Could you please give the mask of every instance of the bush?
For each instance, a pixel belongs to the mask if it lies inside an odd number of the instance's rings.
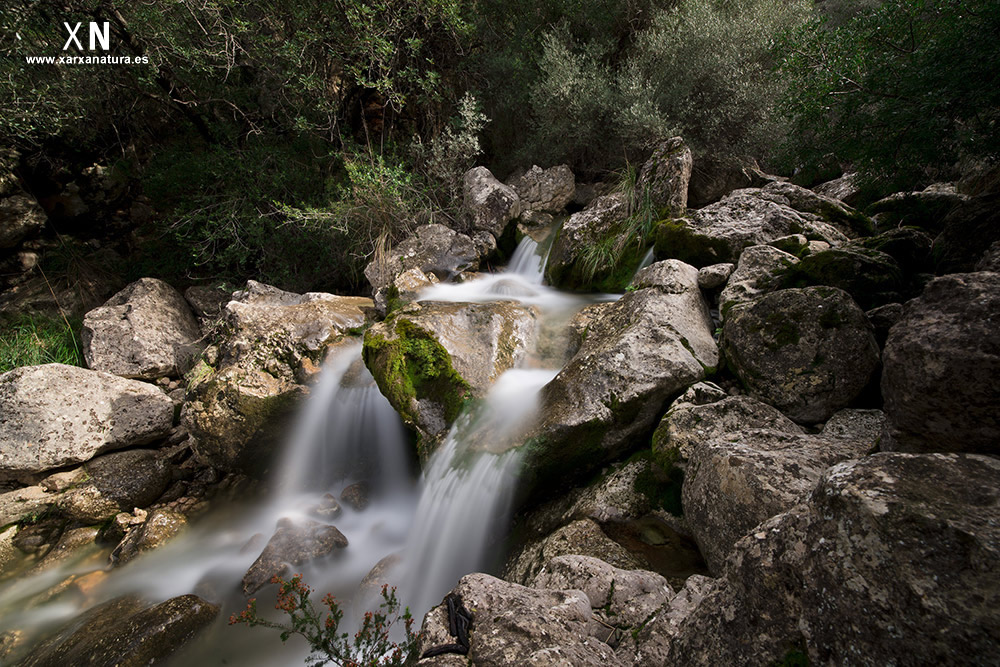
[[[77,366],[85,366],[77,335],[79,322],[75,328],[68,320],[41,316],[22,316],[10,321],[0,323],[3,327],[0,331],[0,374],[18,367],[54,363],[59,363]]]

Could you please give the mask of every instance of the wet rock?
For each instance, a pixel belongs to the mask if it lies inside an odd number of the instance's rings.
[[[403,306],[416,300],[421,292],[439,282],[434,274],[426,274],[418,268],[411,268],[397,275],[388,287],[379,290],[375,293],[374,300],[376,310],[383,316]]]
[[[14,539],[20,527],[13,525],[0,529],[0,576],[6,574],[18,561],[22,557],[14,543]],[[0,658],[5,657],[1,646],[0,647]]]
[[[113,563],[119,566],[132,561],[143,553],[157,548],[168,542],[179,534],[187,526],[187,519],[180,513],[165,509],[158,509],[150,512],[144,523],[130,531],[122,541],[115,549],[111,557]]]
[[[571,476],[582,476],[633,447],[633,439],[652,427],[668,399],[706,376],[718,363],[718,352],[706,303],[697,285],[697,269],[672,259],[647,267],[636,277],[635,285],[654,284],[626,293],[592,325],[578,353],[542,391],[538,425],[527,445],[530,458],[528,469],[535,477],[528,485],[539,484],[541,480],[571,482]]]
[[[995,379],[1000,376],[1000,341],[996,321],[1000,306],[1000,274],[989,272],[943,276],[931,282],[920,297],[907,303],[902,318],[890,331],[883,357],[882,389],[888,425],[882,447],[884,451],[1000,453],[1000,386]]]
[[[735,265],[730,263],[721,263],[699,268],[698,279],[699,287],[704,290],[712,290],[724,286],[732,274],[735,269]]]
[[[623,664],[607,644],[589,635],[593,616],[588,598],[580,591],[561,591],[539,590],[510,583],[484,574],[477,573],[464,576],[452,593],[459,596],[466,609],[472,610],[472,630],[469,634],[470,649],[466,660],[477,665],[543,665],[562,664],[601,667],[609,667]],[[418,654],[438,645],[455,643],[450,633],[446,605],[439,605],[425,615]],[[452,656],[447,655],[419,661],[418,665],[444,665]]]
[[[1000,622],[995,612],[1000,599],[995,573],[1000,565],[1000,490],[1000,462],[993,458],[973,455],[913,454],[877,454],[827,470],[808,503],[766,521],[738,543],[723,580],[682,623],[670,645],[667,664],[766,664],[782,659],[794,648],[807,654],[810,664],[881,665],[900,662],[900,656],[918,656],[922,664],[969,664],[997,654]]]
[[[763,245],[781,237],[801,233],[810,239],[823,240],[835,246],[847,241],[847,237],[823,220],[822,216],[795,210],[784,196],[757,189],[736,190],[716,203],[689,213],[686,217],[667,220],[660,223],[656,231],[656,253],[659,258],[673,257],[700,267],[724,262],[735,263],[744,249],[751,246]]]
[[[836,287],[845,291],[865,310],[889,303],[899,301],[904,291],[903,275],[895,259],[882,252],[850,245],[811,254],[786,271],[782,286],[791,288],[821,285]]]
[[[851,439],[789,433],[764,429],[750,429],[728,434],[702,443],[694,449],[686,469],[683,490],[684,516],[712,573],[720,573],[737,540],[767,518],[788,510],[806,499],[826,469],[843,460],[861,457],[870,449],[870,443]]]
[[[37,516],[44,513],[57,499],[40,486],[29,486],[0,494],[0,526],[6,526],[20,521],[26,517]]]
[[[365,269],[365,275],[375,292],[390,285],[397,275],[415,267],[426,274],[434,273],[440,280],[445,280],[464,271],[475,270],[479,267],[479,253],[473,241],[469,236],[456,232],[441,224],[429,224],[418,227],[412,235],[387,251],[384,257],[373,260]]]
[[[797,257],[771,246],[763,245],[749,247],[741,253],[737,267],[730,277],[719,298],[720,312],[724,318],[733,306],[748,301],[779,288],[785,271],[800,262]]]
[[[546,169],[533,165],[527,172],[508,183],[515,191],[521,202],[521,214],[532,211],[555,214],[563,211],[572,199],[576,189],[575,178],[569,167],[565,165],[560,165]]]
[[[260,555],[243,577],[242,584],[244,595],[251,595],[270,582],[274,576],[285,576],[288,572],[288,565],[296,566],[323,557],[348,546],[348,540],[336,527],[312,521],[294,522],[288,519],[283,519],[278,522],[278,527]]]
[[[334,519],[338,517],[342,514],[342,508],[335,497],[327,492],[312,512],[323,519]]]
[[[728,362],[752,395],[777,408],[798,423],[814,423],[824,421],[839,409],[846,407],[865,387],[879,363],[879,350],[869,323],[860,309],[845,292],[828,286],[778,291],[731,309],[725,322],[721,341]]]
[[[81,487],[70,490],[62,494],[55,506],[60,514],[73,521],[88,524],[93,524],[102,522],[118,513],[121,509],[117,503],[101,494],[99,490],[92,485],[88,484]]]
[[[348,486],[341,492],[340,501],[347,505],[356,511],[362,511],[366,509],[370,502],[370,493],[368,483],[360,482]]]
[[[200,350],[198,343],[201,333],[197,322],[188,304],[180,293],[165,282],[152,278],[144,278],[131,284],[113,296],[102,306],[86,314],[81,332],[84,356],[90,368],[129,378],[154,379],[164,376],[176,376],[187,370]]]
[[[942,232],[933,240],[932,254],[938,275],[974,271],[976,264],[993,243],[1000,241],[1000,193],[974,198],[956,208],[944,219]]]
[[[536,335],[536,319],[533,310],[511,302],[471,303],[419,302],[405,307],[365,332],[364,360],[382,392],[407,423],[418,430],[422,437],[433,439],[444,434],[458,414],[466,397],[482,395],[501,373],[515,366],[531,347]]]
[[[687,206],[689,181],[691,177],[693,162],[692,152],[686,145],[681,137],[673,137],[657,145],[649,159],[645,162],[639,173],[636,183],[636,192],[642,197],[646,198],[657,212],[668,211],[675,215],[683,213]]]
[[[632,203],[627,195],[620,192],[596,197],[584,210],[573,214],[563,224],[549,254],[546,272],[549,284],[556,286],[577,287],[586,286],[581,266],[581,259],[585,250],[604,238],[614,233],[616,227],[627,218],[631,211]]]
[[[97,550],[95,544],[100,530],[95,526],[86,526],[64,530],[53,546],[45,553],[43,558],[33,567],[24,574],[28,576],[51,570],[57,566],[79,563],[89,557],[96,555]],[[55,595],[54,589],[47,592]]]
[[[500,183],[486,167],[479,166],[467,171],[463,177],[463,197],[462,214],[469,229],[489,232],[496,238],[502,237],[508,224],[520,214],[521,206],[518,195],[512,187]]]
[[[504,569],[504,579],[526,585],[534,581],[547,563],[558,556],[577,555],[594,557],[619,568],[629,570],[643,568],[643,563],[604,533],[598,524],[590,519],[580,519],[560,528],[545,538],[528,543],[508,559]]]
[[[682,396],[670,406],[653,435],[652,448],[659,459],[683,466],[701,444],[733,432],[749,429],[765,428],[792,434],[802,434],[802,429],[776,409],[749,396],[729,396],[717,401],[699,405],[689,402]]]
[[[167,435],[172,427],[173,406],[169,398],[158,389],[148,384],[95,371],[59,364],[24,367],[0,375],[0,475],[0,479],[8,479],[85,461],[102,452],[149,443]]]
[[[115,665],[121,667],[135,667],[166,664],[170,657],[209,625],[218,614],[219,608],[194,595],[184,595],[145,609],[143,604],[135,597],[118,598],[91,610],[76,619],[52,638],[36,646],[20,664],[24,667],[41,667],[49,665]]]

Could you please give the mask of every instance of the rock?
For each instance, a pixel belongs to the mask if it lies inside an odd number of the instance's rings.
[[[47,217],[41,207],[35,199],[23,191],[10,194],[0,194],[0,250],[15,248],[25,239],[35,235],[45,228]]]
[[[670,406],[653,435],[652,442],[653,451],[660,460],[683,466],[702,443],[719,438],[728,433],[761,428],[792,434],[802,434],[802,429],[776,409],[749,396],[731,396],[705,404],[692,404],[682,396]]]
[[[559,165],[546,170],[534,165],[525,173],[507,184],[513,188],[521,202],[521,214],[531,211],[554,214],[562,212],[573,198],[576,189],[575,178],[569,167],[565,165]]]
[[[905,277],[911,277],[917,274],[932,272],[933,268],[931,257],[931,252],[933,240],[931,236],[916,227],[902,227],[888,230],[875,236],[853,240],[851,245],[885,253],[894,259],[902,271]]]
[[[20,664],[24,667],[41,667],[51,665],[115,665],[121,667],[135,667],[166,664],[170,657],[211,624],[220,609],[193,594],[171,599],[144,610],[142,602],[133,597],[118,598],[90,610],[73,621],[51,638],[36,646]]]
[[[683,588],[642,627],[636,635],[631,647],[626,639],[617,652],[620,656],[624,650],[632,649],[634,656],[633,664],[639,667],[646,665],[665,665],[671,641],[686,618],[699,605],[706,595],[714,589],[715,580],[699,575],[693,575],[688,577]]]
[[[111,556],[112,562],[118,566],[126,564],[146,552],[160,547],[178,535],[187,526],[187,519],[180,513],[166,509],[158,509],[150,512],[144,523],[130,531],[122,541],[116,547]]]
[[[628,451],[635,439],[651,429],[667,400],[706,376],[718,363],[718,349],[712,336],[713,325],[697,281],[697,269],[672,259],[652,265],[640,272],[634,283],[639,288],[624,295],[592,325],[578,353],[541,392],[539,424],[527,444],[530,460],[526,466],[534,476],[528,487],[545,480],[565,484]]]
[[[331,494],[327,492],[323,497],[318,505],[312,510],[314,514],[323,519],[334,519],[339,517],[342,513],[342,508],[336,498]]]
[[[510,187],[498,181],[487,168],[481,166],[468,170],[463,176],[463,196],[462,215],[469,229],[489,232],[496,238],[502,237],[508,224],[520,214],[521,204],[517,193]]]
[[[818,195],[840,201],[849,206],[855,206],[858,202],[862,193],[856,173],[846,173],[840,177],[813,187],[812,190]]]
[[[866,446],[869,451],[879,446],[886,421],[884,411],[873,409],[844,409],[834,414],[823,427],[821,435],[830,437],[851,439],[860,445]]]
[[[476,251],[481,259],[491,258],[497,253],[498,247],[497,239],[490,232],[484,231],[474,231],[471,235]]]
[[[581,261],[585,250],[613,234],[615,230],[631,213],[632,204],[626,194],[619,192],[595,198],[585,209],[570,216],[563,224],[552,246],[546,267],[546,275],[550,285],[565,287],[585,287],[587,282],[581,266]]]
[[[186,371],[199,351],[198,341],[201,336],[199,326],[183,296],[167,283],[153,278],[144,278],[131,284],[113,296],[102,306],[86,314],[81,332],[84,353],[88,366],[92,369],[130,378],[154,379],[164,376],[176,376]]]
[[[575,355],[587,337],[591,328],[613,304],[613,302],[600,302],[586,305],[570,318],[567,328],[570,340],[567,352],[568,356],[565,361]]]
[[[749,301],[764,294],[778,289],[785,272],[791,267],[799,263],[798,258],[786,252],[767,245],[747,247],[740,256],[739,262],[719,298],[720,311],[724,319],[730,309],[737,304]]]
[[[361,482],[347,486],[342,492],[340,498],[341,501],[356,511],[362,511],[368,507],[370,501],[368,484]]]
[[[904,308],[902,304],[898,303],[890,303],[870,310],[865,313],[874,330],[876,339],[880,347],[884,347],[888,336],[889,331],[903,316]]]
[[[623,570],[596,558],[576,555],[570,555],[553,558],[537,576],[532,585],[535,589],[560,590],[582,590],[589,600],[592,609],[599,610],[609,624],[622,628],[639,628],[655,612],[674,596],[674,592],[662,576],[653,572],[642,570]]]
[[[883,451],[1000,453],[1000,415],[995,407],[1000,404],[1000,342],[996,322],[1000,306],[1000,274],[988,272],[944,276],[931,282],[920,297],[906,303],[902,319],[890,330],[883,357],[882,390],[888,424],[882,446]]]
[[[469,303],[424,302],[407,305],[365,332],[364,360],[382,392],[407,423],[429,438],[441,437],[458,414],[467,396],[482,396],[499,375],[516,365],[532,346],[536,333],[536,318],[533,310],[511,302]]]
[[[707,291],[713,290],[724,286],[734,271],[736,265],[729,263],[721,263],[699,268],[698,279],[698,283],[700,288]]]
[[[173,424],[173,405],[168,397],[151,385],[95,371],[59,364],[47,364],[40,366],[21,367],[0,376],[0,479],[9,479],[86,461],[102,452],[149,443],[167,435]]]
[[[105,497],[115,502],[122,511],[131,511],[135,508],[144,508],[154,503],[163,493],[172,481],[172,467],[169,460],[157,451],[149,450],[130,450],[106,455],[96,458],[85,464],[84,468],[90,479],[90,483]]]
[[[811,253],[811,243],[825,243],[817,241],[810,241],[802,234],[792,234],[772,241],[766,244],[790,254],[794,255],[798,258],[807,255]]]
[[[885,253],[849,245],[812,254],[804,258],[784,274],[783,287],[802,287],[825,285],[839,288],[850,294],[861,307],[866,310],[900,300],[904,287],[902,272],[894,259]]]
[[[687,207],[688,187],[691,176],[693,163],[692,153],[681,137],[673,137],[657,145],[649,159],[645,162],[639,173],[636,183],[636,193],[641,197],[646,198],[656,211],[674,215],[682,214]]]
[[[835,246],[847,241],[847,237],[827,223],[818,215],[795,210],[782,195],[766,192],[760,189],[735,190],[718,202],[689,213],[686,217],[662,221],[656,228],[656,254],[658,258],[673,257],[700,267],[722,262],[735,263],[744,248],[764,244],[787,235],[803,233],[807,238],[822,240]]]
[[[586,518],[574,521],[552,533],[543,539],[530,542],[509,557],[504,569],[504,579],[526,585],[534,581],[547,563],[558,556],[575,555],[594,557],[619,568],[629,570],[643,568],[643,563],[616,542],[606,535],[595,521]]]
[[[1000,242],[1000,193],[973,198],[966,203],[955,208],[944,218],[942,231],[933,241],[932,254],[938,275],[973,271],[978,261],[989,249],[993,243]]]
[[[0,526],[6,526],[19,522],[26,517],[38,516],[44,513],[56,500],[53,494],[48,493],[40,486],[29,486],[4,493],[0,493]]]
[[[860,309],[845,292],[828,286],[778,291],[731,309],[724,324],[721,342],[728,362],[752,395],[777,408],[798,423],[814,423],[824,421],[839,409],[846,407],[866,386],[879,363],[879,350],[869,323]]]
[[[469,653],[462,660],[477,665],[512,666],[572,665],[583,667],[612,667],[624,664],[607,644],[589,635],[593,616],[588,598],[582,591],[560,591],[538,590],[506,582],[485,574],[475,573],[464,576],[451,593],[460,597],[464,607],[472,612]],[[442,604],[428,612],[424,619],[418,655],[437,645],[455,643],[455,638],[450,634],[447,607]],[[419,661],[418,665],[445,665],[453,656],[446,655]]]
[[[993,243],[990,247],[981,257],[975,267],[975,272],[988,271],[1000,273],[1000,240]]]
[[[192,286],[187,288],[184,293],[184,297],[197,317],[213,320],[220,316],[224,307],[232,298],[232,291],[227,289],[220,285],[206,285],[204,286]]]
[[[972,664],[999,653],[1000,622],[995,611],[1000,599],[995,573],[1000,565],[1000,492],[1000,461],[976,455],[910,454],[892,453],[842,463],[826,472],[808,503],[770,519],[740,541],[721,581],[682,623],[671,643],[666,664],[766,664],[781,660],[795,647],[812,664],[898,665],[902,655],[925,664]]]
[[[694,158],[688,190],[688,206],[699,208],[718,201],[735,190],[763,186],[768,182],[777,178],[764,174],[756,163],[751,160],[720,158],[708,155],[701,155]]]
[[[288,572],[288,565],[296,566],[323,557],[348,546],[348,540],[336,527],[308,520],[297,523],[287,519],[281,519],[278,524],[278,528],[261,553],[245,574],[242,581],[242,588],[245,595],[251,595],[270,582],[274,576],[285,576]]]
[[[379,290],[375,293],[374,300],[375,306],[379,313],[384,316],[402,306],[417,300],[421,292],[439,282],[437,278],[433,273],[429,275],[417,268],[411,268],[397,275],[388,287]]]
[[[443,225],[434,223],[419,226],[412,235],[386,252],[384,257],[376,258],[365,268],[365,275],[375,292],[390,285],[398,274],[415,267],[426,274],[434,273],[440,280],[445,280],[464,271],[477,269],[479,265],[479,253],[472,239],[468,236],[454,231]]]
[[[843,460],[862,457],[871,447],[864,439],[837,438],[760,429],[746,429],[703,442],[695,448],[688,462],[683,485],[683,501],[685,517],[701,552],[713,573],[719,574],[738,539],[763,521],[806,500],[826,469]]]
[[[874,227],[872,221],[840,200],[832,198],[788,182],[776,181],[764,185],[761,192],[782,198],[795,210],[820,216],[823,220],[833,225],[847,236],[870,233]]]
[[[933,234],[942,230],[946,216],[954,209],[969,201],[969,196],[944,191],[926,190],[921,192],[895,193],[872,204],[866,209],[866,213],[878,220],[878,228],[883,229],[907,226],[919,227]]]

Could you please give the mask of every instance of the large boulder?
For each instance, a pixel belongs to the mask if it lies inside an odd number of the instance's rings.
[[[925,232],[916,227],[901,227],[891,229],[871,237],[862,238],[852,241],[851,245],[878,251],[886,254],[893,258],[906,277],[912,277],[917,274],[932,272],[933,267],[931,257],[933,238]]]
[[[654,210],[666,215],[682,215],[687,206],[688,187],[691,176],[693,163],[692,153],[681,137],[673,137],[657,145],[649,159],[645,162],[639,173],[636,183],[636,194],[650,204]]]
[[[156,509],[149,513],[145,522],[131,529],[115,548],[111,555],[111,562],[116,565],[124,565],[145,553],[161,547],[182,533],[187,525],[187,519],[183,514],[169,509]]]
[[[483,395],[500,374],[516,365],[532,347],[536,334],[536,317],[533,310],[512,302],[470,303],[435,302],[424,301],[406,306],[366,331],[363,351],[365,362],[382,392],[407,423],[422,436],[422,445],[430,446],[432,441],[445,433],[467,398]]]
[[[660,415],[666,402],[685,388],[704,378],[718,363],[718,349],[713,336],[713,324],[697,281],[698,271],[693,267],[673,259],[645,267],[633,281],[634,288],[611,306],[591,325],[578,353],[541,392],[540,422],[528,444],[534,481],[559,479],[566,484],[572,475],[581,476],[632,448],[634,439],[649,431]]]
[[[82,523],[95,524],[110,518],[122,511],[131,512],[136,508],[145,508],[152,504],[162,495],[173,480],[172,469],[168,459],[155,450],[134,449],[120,452],[115,452],[95,458],[83,466],[82,480],[64,493],[56,504],[57,509],[65,516]]]
[[[0,375],[0,479],[10,479],[89,460],[99,453],[153,442],[167,435],[173,426],[173,404],[161,390],[149,384],[95,371],[59,364],[48,364],[40,366],[22,367]]]
[[[865,212],[876,220],[880,229],[890,229],[895,227],[910,226],[918,227],[935,235],[943,229],[945,218],[954,210],[969,201],[969,197],[948,188],[936,188],[932,186],[923,191],[894,193],[868,206]]]
[[[824,197],[840,201],[849,206],[855,206],[861,198],[862,191],[859,185],[859,180],[856,172],[850,172],[830,181],[823,183],[812,188],[813,192]]]
[[[375,291],[387,288],[397,276],[405,271],[415,268],[426,274],[434,274],[441,280],[445,280],[461,272],[478,268],[480,256],[472,237],[454,231],[444,225],[433,223],[420,226],[407,238],[387,251],[384,255],[373,260],[365,269],[365,276]]]
[[[871,448],[870,442],[762,429],[745,429],[703,442],[695,448],[688,462],[683,487],[683,503],[686,520],[711,571],[718,574],[739,538],[770,517],[790,509],[806,499],[826,469],[843,460],[861,457]]]
[[[883,358],[882,389],[888,423],[883,449],[913,452],[969,452],[989,454],[1000,454],[1000,387],[995,379],[1000,376],[1000,333],[995,322],[1000,308],[1000,274],[991,272],[945,275],[929,283],[922,295],[906,304],[903,317],[890,331]]]
[[[785,272],[783,279],[783,287],[803,287],[821,285],[836,287],[850,294],[865,311],[889,303],[900,301],[904,288],[903,276],[899,266],[893,258],[885,253],[852,245],[846,245],[839,248],[833,248],[809,255]]]
[[[601,667],[624,665],[608,644],[590,635],[594,624],[591,603],[584,592],[577,590],[539,590],[500,580],[485,574],[475,573],[463,577],[451,594],[457,597],[472,616],[468,655],[462,658],[462,663],[496,667],[523,665],[539,666],[556,664]],[[418,651],[420,655],[437,646],[457,643],[449,628],[448,605],[442,604],[428,612],[424,619]],[[454,664],[455,655],[446,655],[422,659],[418,664],[422,666]]]
[[[81,334],[84,355],[90,368],[129,378],[154,379],[165,376],[176,376],[187,371],[198,352],[198,341],[201,336],[199,326],[187,302],[179,292],[165,282],[152,278],[143,278],[131,284],[113,296],[103,306],[86,313]]]
[[[975,198],[954,208],[943,221],[943,230],[933,241],[932,254],[938,275],[953,273],[974,271],[976,264],[993,243],[1000,241],[1000,193]]]
[[[683,621],[670,642],[666,664],[772,664],[797,654],[798,664],[903,664],[975,664],[992,662],[1000,650],[1000,584],[996,574],[1000,565],[1000,460],[976,455],[887,453],[839,464],[826,472],[807,503],[767,520],[741,540],[726,567],[725,576]]]
[[[788,182],[774,181],[764,186],[761,192],[783,198],[794,209],[801,212],[815,214],[836,227],[848,236],[870,233],[873,228],[872,221],[840,200]]]
[[[289,576],[289,566],[298,566],[348,547],[348,540],[336,527],[309,520],[296,523],[288,519],[281,519],[276,531],[267,543],[264,549],[245,574],[242,580],[242,589],[245,595],[249,596],[271,582],[273,577]]]
[[[793,255],[768,245],[747,247],[741,254],[737,266],[720,294],[719,301],[720,312],[724,317],[733,306],[748,301],[779,288],[785,271],[800,261]]]
[[[796,210],[785,195],[754,188],[736,190],[716,203],[690,213],[685,217],[669,219],[661,222],[656,229],[656,255],[661,258],[676,258],[700,267],[725,262],[736,263],[744,248],[756,245],[765,245],[774,240],[793,234],[803,234],[810,240],[820,240],[838,246],[848,238],[817,214]]]
[[[724,158],[708,155],[700,155],[694,158],[688,189],[688,206],[699,208],[718,201],[735,190],[762,186],[778,178],[763,173],[757,164],[751,160],[744,160],[736,158]]]
[[[863,312],[844,291],[828,287],[781,290],[731,309],[724,324],[721,342],[728,362],[752,395],[777,408],[798,423],[814,423],[824,421],[836,411],[849,405],[865,388],[879,363],[879,350],[871,326]]]
[[[513,188],[520,200],[522,214],[528,211],[556,214],[564,210],[573,197],[576,189],[575,176],[567,165],[560,165],[546,169],[533,165],[528,171],[509,181],[508,185]]]
[[[574,214],[564,222],[551,248],[546,269],[546,274],[550,284],[558,286],[573,287],[584,287],[588,284],[583,266],[583,259],[585,251],[615,234],[619,226],[631,215],[633,203],[628,195],[622,192],[616,192],[595,198],[585,209]]]
[[[463,216],[470,230],[487,232],[499,239],[505,232],[508,224],[520,214],[521,204],[517,192],[511,187],[500,182],[486,167],[481,166],[468,170],[463,177],[463,203],[462,208]]]

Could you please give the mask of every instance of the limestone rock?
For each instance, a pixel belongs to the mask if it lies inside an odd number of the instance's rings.
[[[149,443],[165,436],[172,428],[173,406],[169,398],[154,386],[104,373],[60,364],[48,364],[43,366],[22,367],[0,375],[0,479],[8,479],[85,461],[102,452]]]
[[[649,159],[645,162],[639,173],[636,183],[636,192],[642,197],[647,198],[656,211],[669,211],[676,215],[683,213],[687,206],[688,187],[691,176],[693,163],[692,153],[681,137],[673,137],[657,145]]]
[[[699,208],[718,201],[735,190],[761,186],[778,178],[763,173],[755,162],[747,160],[720,158],[709,155],[699,155],[694,158],[688,190],[688,206]]]
[[[933,234],[939,233],[944,225],[944,220],[951,211],[969,201],[968,196],[946,191],[926,190],[919,192],[905,192],[892,194],[868,206],[866,213],[876,219],[880,229],[908,226],[919,227]]]
[[[362,511],[368,507],[370,500],[370,493],[367,483],[359,482],[350,485],[343,490],[340,497],[340,501],[357,511]]]
[[[515,190],[520,200],[522,216],[526,211],[534,211],[555,214],[564,210],[573,197],[576,189],[575,178],[569,167],[565,165],[560,165],[546,169],[533,165],[527,172],[507,184]]]
[[[698,281],[699,287],[704,290],[713,290],[725,286],[736,267],[730,263],[721,263],[699,268]]]
[[[511,187],[500,182],[486,167],[481,166],[468,170],[463,177],[463,199],[462,212],[470,230],[477,230],[489,232],[496,238],[502,237],[508,224],[520,214],[521,204],[517,193]]]
[[[888,425],[882,448],[887,451],[1000,453],[1000,415],[995,407],[1000,404],[1000,336],[996,324],[997,314],[1000,310],[1000,274],[989,272],[943,276],[931,282],[920,297],[907,303],[902,318],[890,331],[883,357],[882,389]]]
[[[419,226],[412,235],[390,249],[384,257],[372,261],[365,269],[365,275],[375,292],[391,284],[397,275],[415,267],[426,274],[434,273],[440,280],[445,280],[464,271],[477,269],[479,265],[479,253],[472,239],[467,235],[458,233],[443,225],[434,223]]]
[[[802,434],[802,429],[776,409],[749,396],[730,396],[717,401],[699,405],[684,400],[683,396],[670,406],[653,435],[652,444],[653,451],[663,459],[683,466],[702,443],[721,437],[728,433],[751,429],[764,428],[791,434]]]
[[[56,500],[55,494],[48,493],[42,486],[29,486],[2,493],[0,493],[0,526],[8,526],[30,516],[43,514]]]
[[[187,519],[180,513],[166,509],[158,509],[151,512],[144,523],[130,531],[112,553],[112,561],[118,565],[124,565],[144,553],[162,546],[180,533],[187,526]]]
[[[251,595],[270,582],[273,576],[288,576],[288,565],[297,566],[330,554],[336,550],[348,547],[348,539],[334,526],[307,520],[299,523],[283,518],[279,523],[277,529],[258,558],[249,568],[242,581],[244,595]]]
[[[882,410],[872,409],[845,409],[837,412],[828,420],[821,431],[821,435],[829,437],[850,439],[865,447],[869,450],[873,450],[880,445],[886,422],[886,416]]]
[[[144,278],[131,284],[113,296],[102,306],[86,314],[81,332],[84,354],[90,368],[124,377],[148,379],[179,375],[188,369],[199,350],[198,341],[201,336],[199,326],[183,296],[167,283],[153,278]]]
[[[583,278],[580,274],[579,262],[585,249],[613,233],[616,226],[627,218],[631,211],[632,203],[624,193],[617,192],[595,198],[585,209],[574,214],[564,222],[550,251],[546,272],[550,285],[572,287],[583,286]]]
[[[738,264],[728,281],[719,298],[720,311],[724,317],[733,306],[748,301],[779,288],[784,271],[800,262],[798,258],[788,253],[768,245],[747,247],[740,256]]]
[[[784,198],[792,208],[798,211],[818,215],[825,221],[833,225],[839,230],[849,236],[855,236],[860,233],[869,233],[872,228],[872,222],[864,215],[856,211],[841,200],[824,195],[788,182],[777,181],[766,184],[761,191],[769,195],[774,195]]]
[[[217,285],[205,285],[201,286],[192,286],[187,288],[184,293],[184,297],[197,317],[211,320],[220,317],[223,307],[232,299],[232,291]]]
[[[896,261],[886,253],[849,245],[808,255],[787,271],[782,283],[784,287],[803,287],[821,285],[836,287],[845,291],[864,309],[868,310],[881,305],[899,301],[904,291],[903,275]]]
[[[624,650],[631,649],[635,666],[668,664],[666,660],[671,641],[684,620],[701,602],[708,593],[712,591],[715,585],[715,580],[699,575],[693,575],[688,577],[683,588],[642,627],[637,634],[631,646],[626,640],[617,652],[620,656]]]
[[[988,250],[992,244],[1000,241],[1000,193],[974,198],[952,210],[943,221],[943,230],[933,241],[932,254],[938,275],[973,271],[978,261]]]
[[[154,450],[127,450],[98,457],[85,464],[86,481],[65,492],[56,505],[61,514],[82,523],[93,524],[102,522],[123,511],[130,512],[134,509],[148,507],[162,495],[172,480],[172,470],[169,461]]]
[[[418,268],[411,268],[397,275],[388,286],[375,292],[374,299],[375,307],[382,317],[386,316],[389,312],[418,299],[420,293],[424,290],[439,282],[435,274],[426,274]]]
[[[529,469],[534,475],[534,483],[545,480],[569,481],[566,472],[581,476],[632,448],[634,438],[651,428],[667,400],[706,376],[708,370],[718,365],[718,350],[712,335],[713,325],[704,299],[697,285],[697,270],[674,259],[648,266],[636,278],[635,285],[651,284],[625,294],[592,325],[578,353],[541,392],[540,421],[529,444]]]
[[[855,206],[859,199],[861,194],[861,190],[858,185],[857,173],[851,172],[843,175],[833,180],[823,183],[812,188],[813,191],[819,195],[840,201],[849,206]]]
[[[732,433],[701,443],[694,451],[688,462],[683,487],[685,517],[712,572],[718,574],[738,539],[763,521],[806,500],[826,469],[843,460],[861,457],[870,449],[869,443],[848,438],[836,438],[759,429],[749,429]]]
[[[872,326],[878,343],[880,348],[884,348],[890,329],[903,317],[904,311],[903,305],[899,303],[891,303],[868,310],[865,314]]]
[[[885,253],[894,259],[903,273],[905,278],[910,278],[920,273],[928,273],[933,271],[933,264],[931,254],[933,238],[921,229],[914,227],[902,227],[890,229],[872,237],[857,239],[851,242],[851,246],[860,247]]]
[[[869,322],[850,296],[837,288],[811,287],[802,289],[781,290],[731,309],[723,326],[722,343],[727,360],[752,395],[777,408],[798,423],[814,423],[824,421],[839,409],[846,407],[865,387],[879,363],[879,350]]]

